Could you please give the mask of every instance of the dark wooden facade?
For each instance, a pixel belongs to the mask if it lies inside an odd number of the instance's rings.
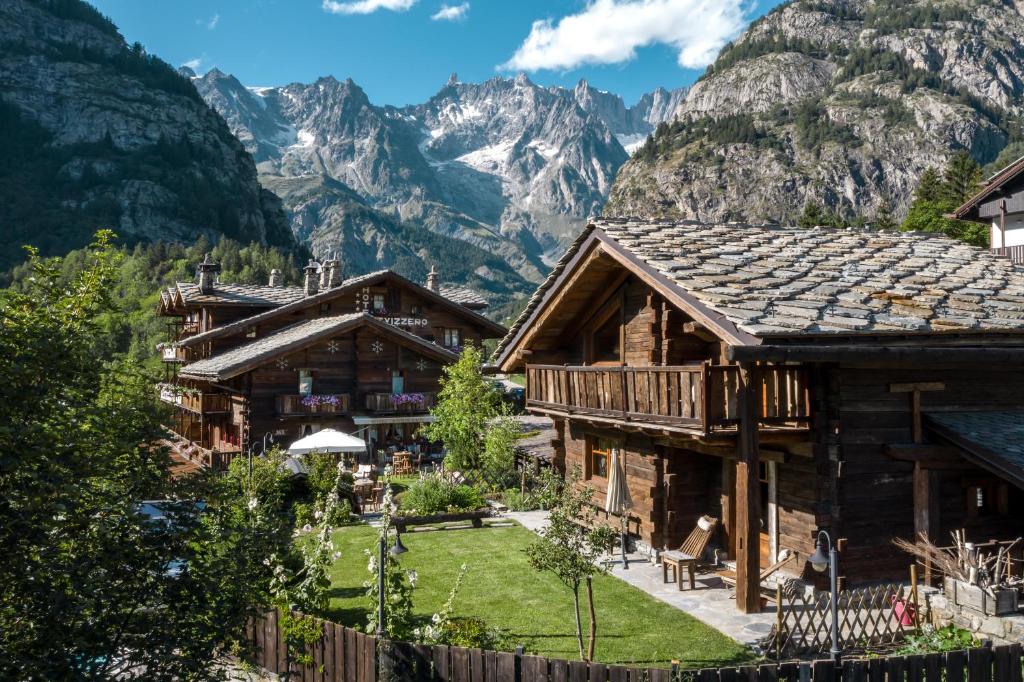
[[[443,366],[455,360],[463,345],[501,336],[505,329],[470,309],[450,301],[435,291],[389,272],[351,279],[324,291],[284,292],[283,303],[274,307],[254,304],[247,309],[219,301],[194,305],[172,300],[162,311],[187,322],[174,325],[172,342],[162,346],[161,351],[169,372],[162,396],[177,405],[176,431],[202,452],[217,451],[222,462],[271,436],[275,442],[285,445],[310,432],[329,427],[361,435],[371,448],[412,443],[436,398]],[[269,354],[260,345],[312,320],[349,320],[337,333],[292,341]],[[253,348],[253,360],[217,373],[191,371],[228,354],[244,356]],[[216,285],[207,299],[216,297]],[[190,328],[190,318],[199,322]]]
[[[630,534],[654,551],[677,548],[703,513],[722,519],[717,548],[737,561],[737,607],[748,612],[759,609],[757,574],[787,550],[798,555],[789,571],[803,574],[820,528],[840,540],[842,579],[849,583],[906,578],[911,559],[893,546],[891,540],[924,532],[943,545],[951,529],[966,528],[969,539],[984,540],[1023,532],[1021,480],[1003,477],[972,459],[928,425],[929,412],[995,409],[1024,406],[1024,355],[1011,367],[962,359],[957,352],[991,343],[1024,350],[1013,337],[886,337],[883,342],[904,346],[905,354],[894,358],[873,351],[879,340],[833,336],[816,342],[818,354],[807,359],[768,352],[759,339],[739,336],[687,299],[685,291],[673,291],[608,241],[595,237],[583,245],[501,345],[496,360],[503,371],[526,371],[528,410],[552,417],[556,422],[555,462],[565,473],[576,469],[595,490],[594,505],[602,507],[607,483],[602,454],[615,446],[625,457],[627,484],[635,506],[628,512]]]

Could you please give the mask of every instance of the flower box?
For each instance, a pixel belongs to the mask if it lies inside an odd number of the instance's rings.
[[[1019,607],[1019,594],[1017,589],[1004,587],[989,589],[984,588],[961,581],[947,576],[944,580],[944,590],[947,597],[956,605],[984,615],[995,616],[1007,615],[1018,612]]]

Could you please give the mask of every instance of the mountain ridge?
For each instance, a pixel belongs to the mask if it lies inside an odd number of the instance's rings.
[[[989,0],[908,0],[793,0],[769,12],[724,50],[674,111],[676,123],[663,125],[620,171],[604,210],[605,216],[630,215],[716,220],[794,222],[809,202],[844,216],[871,219],[883,213],[904,216],[923,170],[943,167],[956,150],[965,149],[982,165],[1022,147],[1020,98],[1024,93],[1024,3]]]
[[[481,83],[462,83],[455,72],[427,102],[400,107],[374,105],[353,80],[322,77],[310,84],[294,83],[273,87],[247,87],[235,77],[215,69],[191,80],[206,102],[219,112],[256,160],[261,180],[267,187],[287,184],[287,179],[322,175],[342,184],[365,200],[366,210],[473,245],[504,258],[527,282],[541,282],[553,260],[588,218],[602,208],[617,170],[629,157],[622,143],[635,147],[680,100],[685,91],[655,90],[629,108],[617,96],[594,89],[583,79],[572,89],[536,86],[524,74],[513,78],[494,77]],[[330,237],[308,230],[310,221],[286,198],[285,203],[294,231],[305,234],[317,248],[330,248]]]

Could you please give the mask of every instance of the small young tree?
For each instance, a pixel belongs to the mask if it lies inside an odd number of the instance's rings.
[[[511,415],[503,414],[489,421],[484,438],[482,463],[489,475],[489,482],[497,488],[502,489],[514,484],[516,479],[515,458],[517,441],[522,438],[523,432],[519,423]]]
[[[606,570],[597,563],[598,559],[610,546],[615,533],[612,528],[595,526],[595,512],[590,503],[593,495],[592,487],[578,485],[578,475],[574,474],[561,489],[555,506],[551,512],[548,526],[539,533],[540,537],[525,549],[530,564],[535,570],[551,572],[572,592],[578,649],[581,660],[592,660],[596,643],[596,613],[593,606],[592,576]],[[582,622],[580,612],[580,586],[586,584],[590,616],[590,641],[585,653],[584,648]]]
[[[447,450],[446,466],[461,470],[480,470],[485,436],[490,421],[502,412],[502,400],[493,384],[484,377],[482,370],[483,354],[480,348],[467,344],[457,362],[444,368],[444,375],[440,381],[442,387],[438,397],[438,404],[430,411],[435,420],[425,428],[425,434],[431,440],[443,442]]]

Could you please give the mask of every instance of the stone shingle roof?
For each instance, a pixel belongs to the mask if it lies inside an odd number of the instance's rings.
[[[1020,483],[1024,480],[1024,412],[1008,410],[992,411],[956,412],[927,412],[927,421],[938,427],[940,434],[951,437],[955,443],[968,450],[984,464],[1007,477],[1014,478]]]
[[[496,356],[500,356],[540,305],[546,293],[592,231],[600,230],[617,246],[668,279],[671,285],[748,334],[758,337],[787,336],[816,337],[834,335],[901,333],[927,334],[971,331],[1024,332],[1024,273],[1001,256],[939,235],[875,231],[658,221],[634,219],[598,219],[572,245],[497,348]]]
[[[198,284],[191,282],[178,282],[176,286],[186,304],[191,305],[235,305],[258,306],[280,306],[302,298],[303,290],[299,287],[282,286],[274,287],[266,285],[232,284],[216,283],[212,292],[204,294],[199,289]]]
[[[403,339],[411,345],[417,346],[439,358],[450,361],[458,360],[457,354],[422,338],[365,313],[360,312],[305,320],[278,330],[266,336],[216,355],[193,362],[181,368],[178,376],[207,380],[223,380],[242,373],[254,366],[309,345],[322,338],[362,325],[369,325]]]
[[[386,269],[346,279],[336,287],[324,290],[313,296],[309,297],[302,296],[302,290],[297,298],[263,312],[184,338],[172,345],[183,347],[193,346],[214,338],[218,338],[243,330],[248,327],[292,310],[297,310],[305,307],[336,296],[339,290],[358,285],[387,273]]]
[[[464,287],[453,285],[440,285],[438,293],[443,297],[454,303],[473,309],[483,308],[488,306],[487,300],[474,290]]]
[[[213,356],[190,363],[181,368],[179,375],[190,377],[218,379],[228,378],[235,375],[239,369],[262,359],[268,359],[304,345],[347,326],[359,318],[364,317],[362,313],[310,319],[281,329],[264,337]]]

